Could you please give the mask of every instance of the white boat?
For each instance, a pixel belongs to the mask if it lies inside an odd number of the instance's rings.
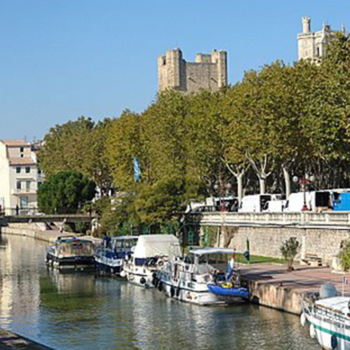
[[[239,300],[241,301],[248,298],[248,293],[246,289],[241,287],[236,272],[233,273],[234,266],[232,266],[230,275],[228,280],[226,274],[229,265],[228,260],[229,256],[235,254],[235,250],[228,248],[201,248],[193,250],[183,259],[179,257],[173,260],[166,262],[164,268],[160,270],[157,277],[158,279],[155,283],[160,291],[164,291],[167,296],[181,301],[193,303],[201,305],[210,305],[231,303]]]
[[[82,269],[90,267],[93,268],[95,260],[94,257],[94,245],[90,240],[86,240],[78,238],[74,236],[64,236],[58,238],[54,244],[50,246],[46,258],[46,263],[50,266],[60,269]]]
[[[174,235],[160,234],[153,235],[147,235],[139,236],[138,240],[131,258],[124,261],[123,270],[121,274],[122,277],[126,277],[129,282],[142,286],[149,287],[153,287],[153,281],[155,272],[161,268],[166,260],[171,256],[181,256],[181,250],[179,240]]]
[[[329,350],[337,349],[338,350],[349,350],[350,348],[350,298],[342,296],[334,296],[313,301],[306,299],[302,301],[302,308],[301,323],[304,327],[306,321],[309,325],[310,329],[310,336],[317,339],[322,348]]]
[[[95,252],[95,262],[97,270],[102,273],[106,272],[113,274],[120,275],[123,267],[123,262],[127,256],[131,256],[133,247],[135,247],[137,242],[138,236],[117,236],[110,238],[105,238],[102,244],[98,246]]]

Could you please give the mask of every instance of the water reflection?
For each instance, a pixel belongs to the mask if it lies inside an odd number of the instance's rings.
[[[319,349],[316,342],[310,338],[306,329],[300,328],[298,317],[266,308],[249,305],[239,305],[231,307],[203,307],[177,302],[166,298],[156,290],[145,290],[120,280],[103,277],[95,277],[94,273],[60,273],[55,270],[48,270],[45,265],[46,244],[29,238],[10,236],[0,238],[0,325],[57,349],[211,349],[224,348],[240,350],[259,349],[275,350],[280,349]]]

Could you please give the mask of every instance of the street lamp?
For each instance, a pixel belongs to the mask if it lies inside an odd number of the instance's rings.
[[[219,203],[220,211],[226,211],[226,208],[223,202],[222,201],[222,197],[228,193],[229,193],[232,187],[233,186],[229,183],[227,183],[223,184],[222,181],[218,181],[220,182],[216,182],[214,186],[215,191],[218,192],[219,196]]]
[[[307,185],[311,185],[315,180],[315,178],[314,176],[310,176],[310,178],[307,174],[304,176],[299,180],[300,179],[296,176],[293,177],[293,181],[294,183],[298,183],[299,182],[302,188],[303,196],[303,206],[301,210],[302,211],[309,211],[309,209],[306,202],[306,187]]]

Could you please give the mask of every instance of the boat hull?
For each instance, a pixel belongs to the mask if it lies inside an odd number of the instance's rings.
[[[95,257],[95,264],[96,270],[100,273],[105,274],[103,273],[120,276],[121,273],[123,269],[123,260],[121,259],[112,259]]]
[[[47,259],[46,261],[48,265],[58,269],[86,269],[90,268],[92,269],[94,268],[95,260],[93,256],[82,256],[68,257],[64,257],[60,258],[54,255],[49,254],[47,255]]]
[[[186,302],[204,306],[217,305],[222,305],[226,303],[219,299],[216,295],[212,293],[206,288],[189,288],[181,286],[180,287],[178,283],[174,283],[161,279],[157,286],[159,290],[163,291],[167,297],[184,302]]]
[[[123,274],[130,283],[143,287],[149,288],[153,288],[154,287],[153,280],[153,275],[155,271],[154,269],[142,266],[138,266],[132,265],[128,265],[124,266],[123,270]]]

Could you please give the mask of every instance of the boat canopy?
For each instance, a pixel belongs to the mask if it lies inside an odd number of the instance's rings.
[[[340,312],[346,315],[349,313],[349,304],[350,298],[348,297],[331,297],[333,298],[322,299],[315,302],[316,305],[320,307],[324,308],[330,311],[339,312]]]
[[[217,254],[231,254],[238,253],[237,251],[232,248],[212,248],[208,247],[210,248],[201,248],[189,251],[191,252],[189,253],[200,256],[200,255]]]
[[[181,256],[181,250],[180,246],[179,241],[174,235],[160,234],[155,235],[149,235],[139,236],[135,249],[134,254],[134,258],[150,258],[160,256]]]

